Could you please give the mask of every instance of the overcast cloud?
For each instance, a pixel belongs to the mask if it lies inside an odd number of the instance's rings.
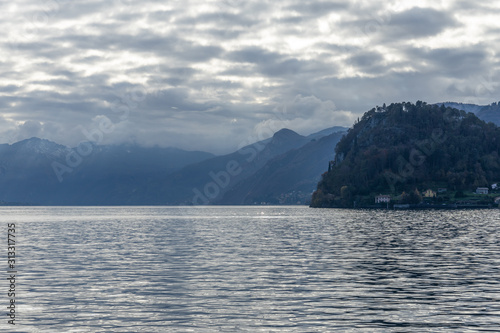
[[[284,126],[305,135],[332,126],[351,126],[354,120],[372,107],[385,103],[422,100],[430,102],[451,101],[486,104],[499,100],[500,3],[493,1],[376,1],[372,0],[328,1],[285,0],[280,2],[227,0],[223,1],[142,1],[120,0],[75,2],[66,0],[21,0],[0,5],[2,36],[0,46],[0,143],[12,143],[35,135],[73,147],[89,137],[104,143],[134,142],[145,145],[171,146],[221,153],[228,152],[253,139],[263,139]]]

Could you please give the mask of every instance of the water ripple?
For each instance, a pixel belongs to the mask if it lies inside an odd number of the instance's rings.
[[[497,210],[443,211],[421,211],[317,210],[301,207],[2,207],[0,212],[5,222],[15,222],[19,239],[18,318],[20,332],[324,332],[464,332],[497,331],[500,326],[500,254],[499,215]],[[12,331],[4,319],[0,324],[2,331]]]

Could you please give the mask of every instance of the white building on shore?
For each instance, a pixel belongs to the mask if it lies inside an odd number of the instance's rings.
[[[476,192],[476,194],[488,194],[488,190],[490,190],[486,187],[477,187]]]
[[[391,200],[391,196],[389,195],[384,195],[380,194],[375,197],[375,203],[389,203]]]

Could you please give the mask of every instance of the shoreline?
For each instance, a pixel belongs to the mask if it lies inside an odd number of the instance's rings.
[[[311,208],[330,208],[359,210],[364,209],[392,210],[452,210],[475,209],[499,209],[499,207],[494,205],[421,205],[409,204],[407,205],[396,205],[387,207],[383,206],[376,206],[350,207],[352,208],[344,207],[316,207],[308,206]]]

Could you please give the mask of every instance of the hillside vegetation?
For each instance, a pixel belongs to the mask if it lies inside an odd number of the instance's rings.
[[[375,194],[388,194],[399,200],[414,196],[414,202],[418,201],[420,193],[427,189],[445,188],[448,193],[462,193],[466,191],[473,191],[477,187],[487,187],[500,180],[500,129],[492,123],[485,123],[473,114],[449,107],[432,105],[419,101],[415,104],[409,103],[394,103],[388,106],[374,108],[363,115],[340,141],[335,149],[335,159],[329,164],[329,171],[324,174],[313,196],[311,206],[316,207],[348,207],[373,205]]]

